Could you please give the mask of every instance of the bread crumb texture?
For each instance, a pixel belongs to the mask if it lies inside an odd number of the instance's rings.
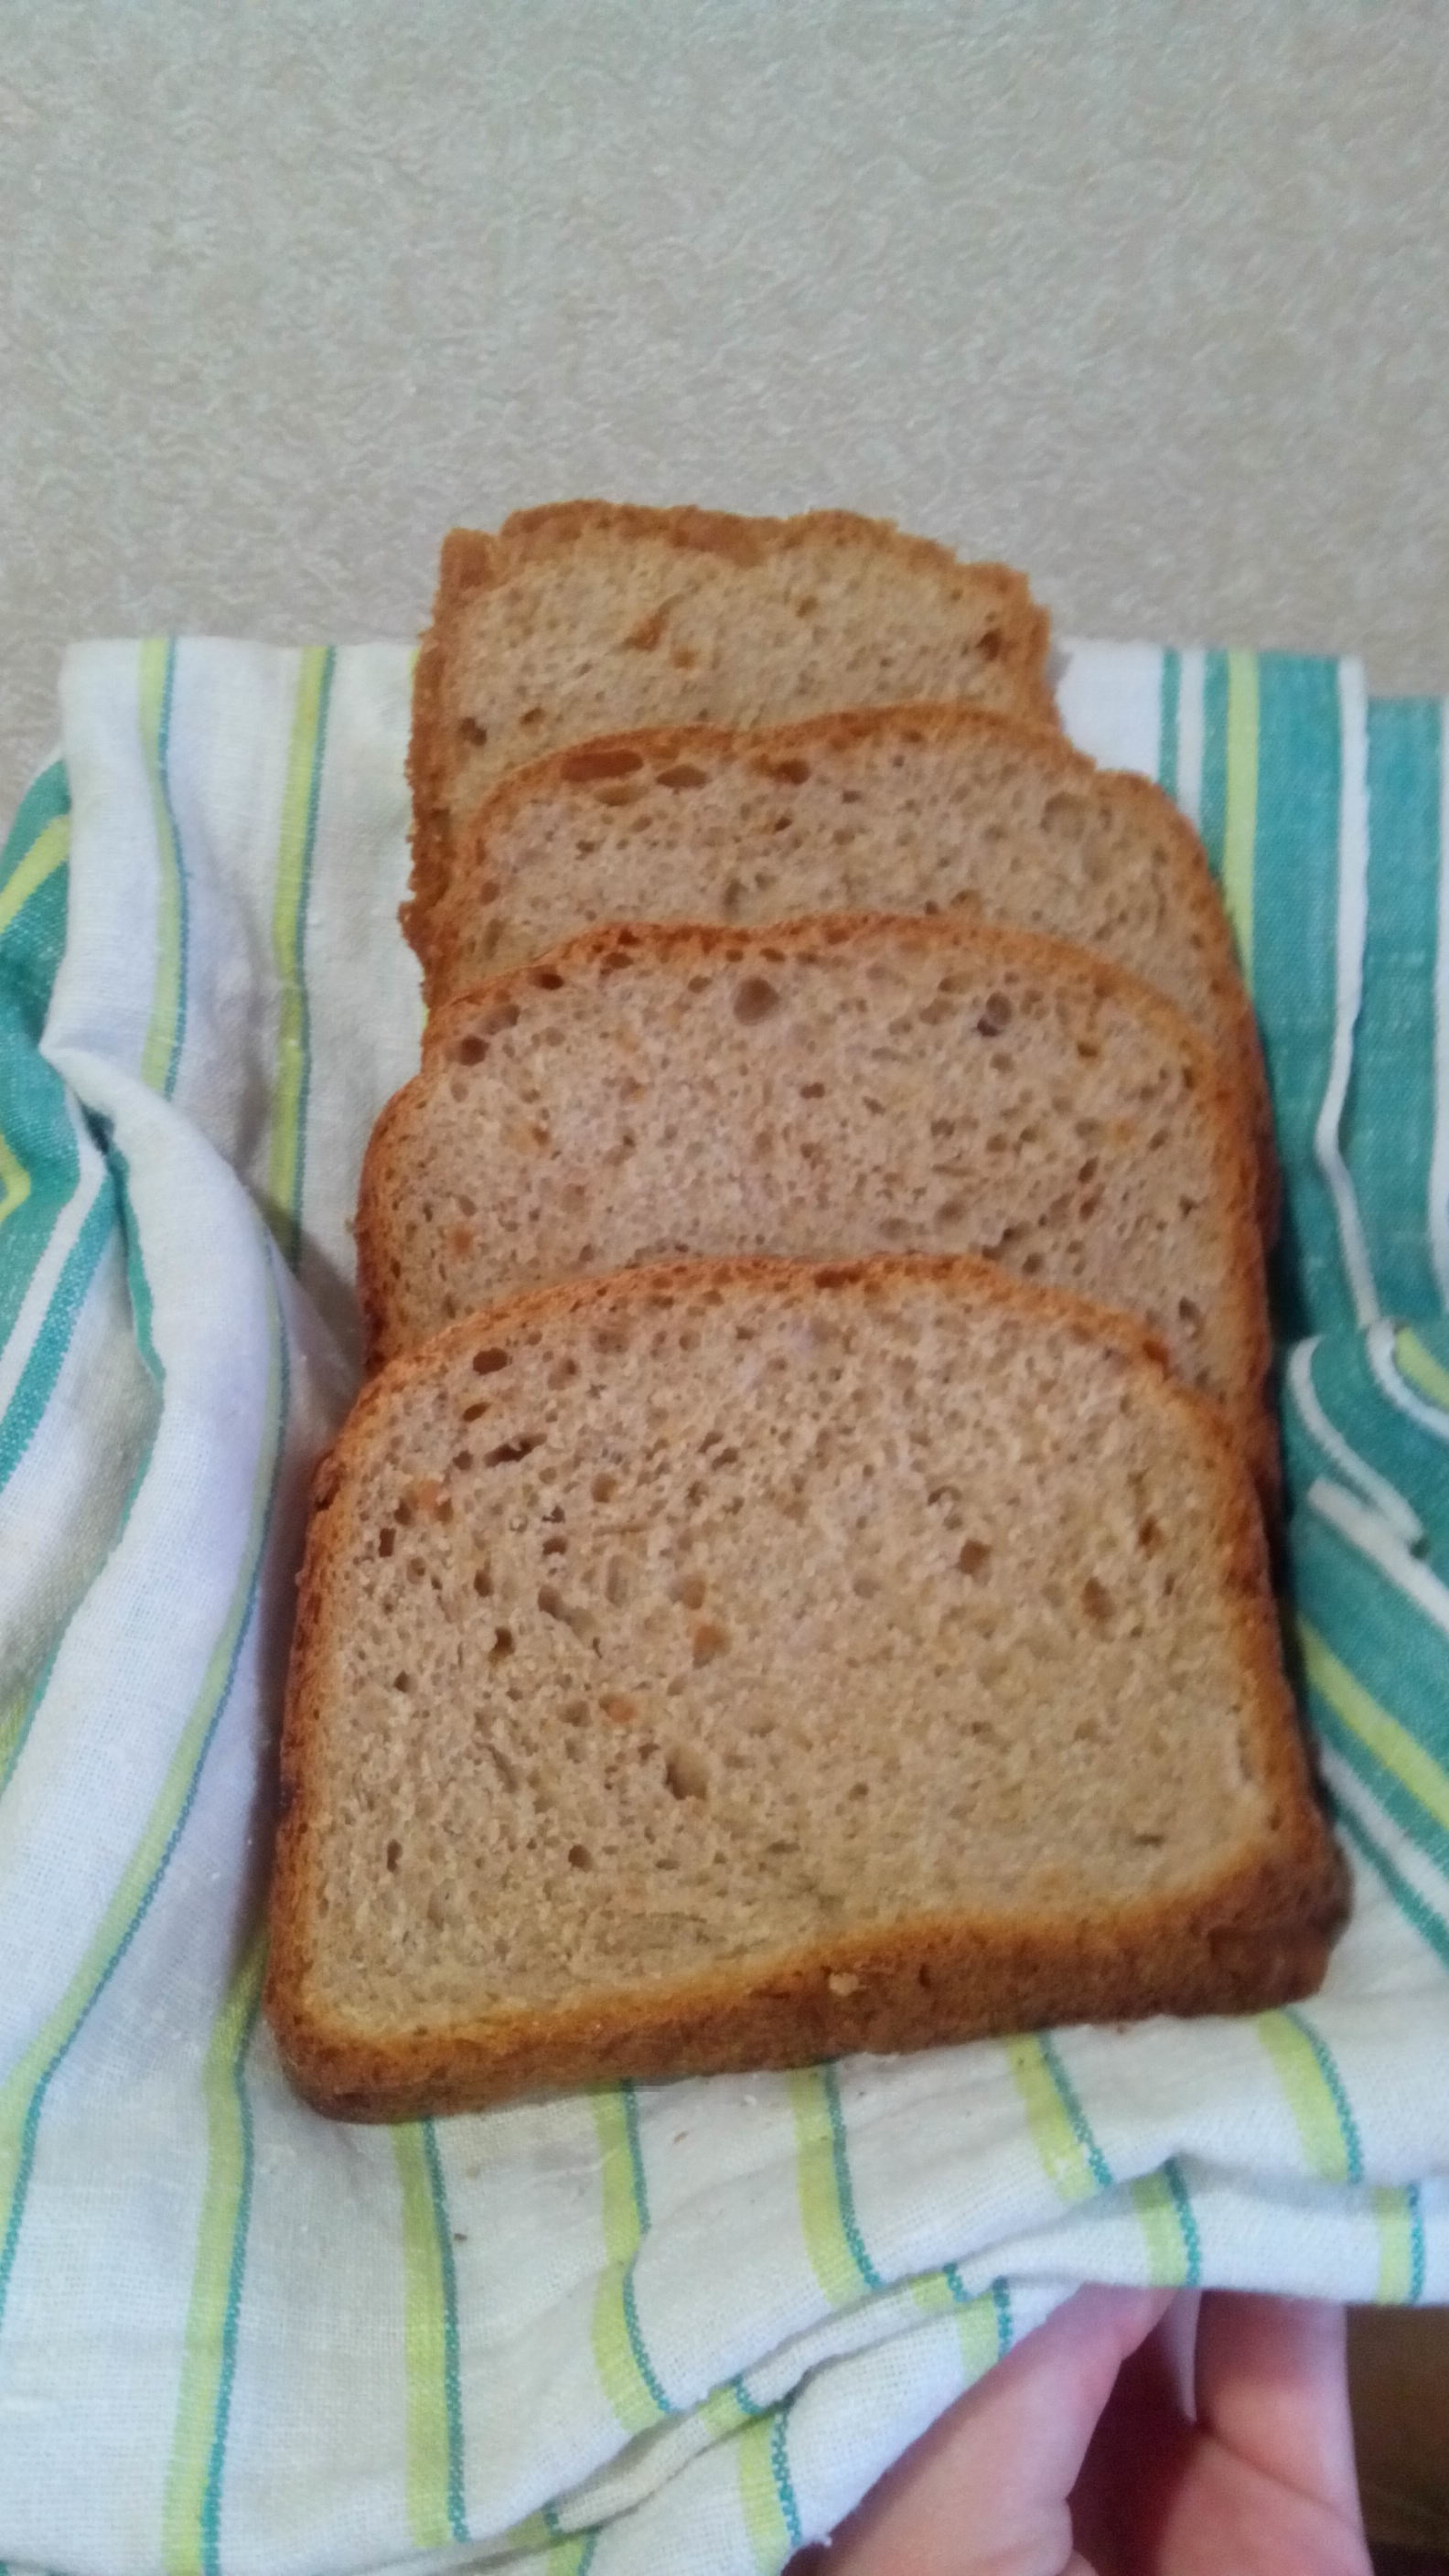
[[[1163,1342],[1182,1377],[1225,1404],[1266,1474],[1275,1451],[1264,1388],[1270,1349],[1251,1151],[1235,1097],[1187,1023],[1152,990],[1062,943],[951,920],[833,917],[765,932],[654,927],[596,932],[433,1017],[423,1070],[382,1116],[364,1168],[358,1230],[360,1286],[380,1360],[460,1316],[525,1288],[672,1255],[789,1254],[820,1258],[900,1249],[973,1252],[1135,1313]]]
[[[411,770],[416,812],[414,899],[421,916],[436,898],[458,827],[502,774],[558,745],[640,724],[706,721],[748,725],[845,706],[918,699],[971,701],[1057,723],[1046,671],[1048,624],[1019,575],[999,565],[961,563],[946,548],[851,513],[824,511],[780,521],[579,501],[515,515],[496,535],[457,529],[445,542],[434,620],[419,657]]]
[[[1252,1490],[1211,1410],[1176,1387],[1135,1328],[966,1260],[888,1259],[852,1265],[743,1262],[650,1269],[532,1295],[446,1332],[375,1379],[317,1478],[289,1700],[269,2005],[293,2072],[316,2101],[361,2116],[460,2106],[597,2075],[792,2061],[837,2046],[891,2047],[1087,2014],[1240,2007],[1312,1985],[1343,1903],[1339,1864],[1314,1803],[1277,1641]]]

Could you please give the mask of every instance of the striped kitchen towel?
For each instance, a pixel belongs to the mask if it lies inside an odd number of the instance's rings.
[[[357,1364],[349,1216],[370,1121],[416,1059],[421,1004],[394,914],[404,881],[408,653],[194,642],[82,647],[64,669],[61,754],[23,800],[0,867],[0,2557],[11,2572],[273,2576],[491,2563],[563,2576],[770,2571],[832,2524],[927,2422],[1079,2281],[1242,2284],[1389,2302],[1449,2298],[1449,887],[1444,709],[1367,700],[1354,663],[1081,646],[1064,655],[1063,712],[1088,749],[1160,776],[1203,828],[1265,1029],[1288,1196],[1278,1273],[1295,1658],[1354,1872],[1355,1912],[1319,1998],[1260,2018],[1090,2029],[774,2076],[621,2087],[391,2132],[327,2125],[290,2096],[257,2008],[276,1723],[307,1469],[349,1400]]]

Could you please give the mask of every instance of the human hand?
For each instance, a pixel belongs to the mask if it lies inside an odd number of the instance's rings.
[[[786,2576],[1118,2576],[1371,2576],[1356,2482],[1347,2390],[1344,2309],[1330,2304],[1243,2293],[1172,2293],[1087,2287],[1073,2296],[943,2416],[883,2478],[825,2546],[798,2553]]]

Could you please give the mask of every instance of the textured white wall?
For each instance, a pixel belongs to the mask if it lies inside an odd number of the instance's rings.
[[[765,509],[848,502],[1025,565],[1065,625],[1079,631],[1366,649],[1378,685],[1449,688],[1449,214],[1449,21],[1440,5],[1015,0],[59,0],[0,0],[0,797],[7,805],[50,733],[57,651],[70,634],[175,626],[289,636],[409,634],[424,616],[442,528],[577,490]]]

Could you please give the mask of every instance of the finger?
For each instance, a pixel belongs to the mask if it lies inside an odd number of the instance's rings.
[[[1213,2292],[1204,2296],[1199,2324],[1195,2395],[1199,2423],[1238,2456],[1304,2496],[1320,2501],[1358,2530],[1361,2522],[1347,2383],[1345,2309],[1333,2303],[1247,2293]]]
[[[1170,2293],[1089,2287],[1076,2293],[945,2414],[884,2478],[836,2533],[828,2558],[830,2576],[966,2576],[989,2567],[993,2576],[1059,2576],[1074,2563],[1067,2498],[1123,2360],[1154,2330],[1168,2303]]]
[[[1176,2299],[1152,2334],[1125,2359],[1093,2435],[1071,2498],[1072,2523],[1078,2546],[1099,2576],[1145,2576],[1167,2565],[1159,2550],[1162,2533],[1191,2464],[1197,2435],[1184,2399],[1184,2385],[1191,2387],[1194,2353],[1184,2345],[1184,2329],[1196,2323],[1196,2294],[1183,2294]]]
[[[1071,2503],[1077,2544],[1098,2576],[1282,2576],[1369,2576],[1356,2498],[1297,2483],[1268,2452],[1226,2439],[1218,2423],[1184,2416],[1171,2336],[1177,2311],[1125,2362],[1104,2412]],[[1216,2416],[1251,2415],[1256,2379],[1251,2375],[1235,2388],[1230,2340],[1216,2389]],[[1204,2296],[1199,2320],[1210,2317],[1215,2294]]]

